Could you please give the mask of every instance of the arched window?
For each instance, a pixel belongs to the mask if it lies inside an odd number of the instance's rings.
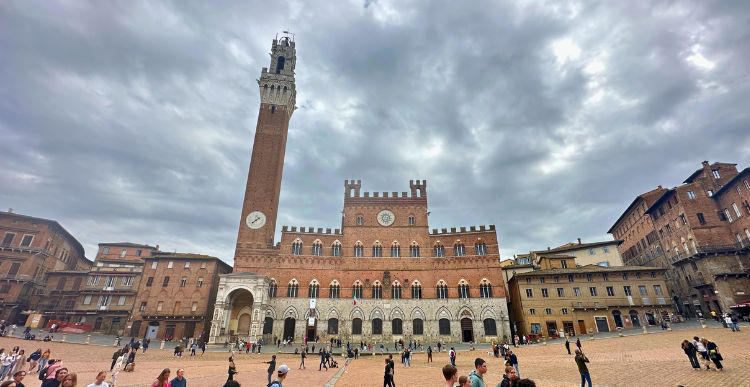
[[[375,299],[381,299],[382,297],[382,285],[379,281],[375,281],[372,285],[372,298]]]
[[[413,226],[416,225],[416,220],[415,216],[411,215],[408,218],[408,224],[409,226]]]
[[[483,321],[484,328],[484,332],[485,336],[497,336],[497,333],[496,322],[494,319],[490,319],[488,318]]]
[[[292,255],[301,255],[302,253],[303,244],[301,240],[297,239],[292,244]]]
[[[372,249],[372,256],[375,257],[382,257],[382,246],[379,241],[376,241]]]
[[[364,225],[364,216],[362,215],[358,215],[356,218],[356,225],[360,226]]]
[[[490,282],[486,279],[482,279],[482,281],[480,284],[480,298],[492,298],[492,286]]]
[[[332,299],[336,299],[340,298],[340,285],[338,281],[334,280],[330,283],[329,288],[329,298]]]
[[[422,297],[422,291],[421,285],[418,281],[414,281],[411,286],[411,298],[414,299],[421,299]]]
[[[277,295],[277,283],[275,279],[271,279],[271,281],[269,285],[269,291],[268,289],[269,298],[275,298]]]
[[[392,334],[399,335],[403,334],[403,327],[402,320],[398,318],[392,320]]]
[[[281,56],[280,55],[277,59],[276,72],[276,74],[280,74],[280,72],[284,69],[285,61],[285,57]]]
[[[363,255],[363,247],[362,245],[359,241],[355,243],[354,250],[354,256],[357,257],[362,257]]]
[[[401,285],[398,281],[394,281],[391,287],[392,293],[392,299],[401,299]]]
[[[479,241],[475,243],[475,255],[481,256],[485,256],[487,253],[487,247],[485,243],[481,241]]]
[[[459,292],[459,298],[463,299],[467,299],[470,298],[469,286],[467,282],[466,281],[462,279],[459,284],[458,288]]]
[[[331,247],[332,251],[332,256],[336,257],[340,257],[341,255],[341,244],[339,241],[335,241],[332,245]]]
[[[308,290],[308,298],[318,298],[319,296],[319,285],[318,281],[314,279],[309,285]]]
[[[296,279],[292,279],[288,284],[287,291],[287,297],[292,298],[296,298],[298,297],[299,285],[297,280]]]
[[[418,244],[414,241],[413,241],[410,246],[410,256],[413,257],[420,257],[420,249]]]
[[[362,320],[359,318],[354,318],[352,321],[352,334],[355,335],[361,335],[362,333]]]
[[[353,285],[353,289],[352,293],[353,297],[358,299],[362,299],[363,291],[363,287],[362,283],[358,280],[356,281],[355,281]]]
[[[445,249],[443,245],[439,243],[436,243],[433,248],[433,255],[436,257],[444,257],[445,255]]]
[[[422,335],[423,333],[423,320],[418,318],[413,320],[413,326],[412,333],[415,335]]]
[[[454,256],[464,256],[465,254],[465,247],[463,243],[459,241],[453,246],[454,252]]]
[[[448,287],[446,283],[442,280],[440,280],[437,285],[437,298],[440,299],[448,299]]]
[[[338,319],[334,318],[330,318],[328,321],[328,326],[327,333],[330,334],[338,334]],[[360,321],[360,330],[361,328],[361,319]]]
[[[322,254],[322,244],[320,240],[317,240],[313,242],[312,247],[312,255],[315,256],[321,256]]]
[[[382,319],[378,318],[376,318],[372,320],[372,334],[375,335],[382,335]]]
[[[446,318],[444,318],[439,320],[439,334],[442,335],[449,335],[451,334],[450,321]]]
[[[400,257],[400,246],[397,241],[396,243],[395,240],[392,244],[391,249],[391,256],[394,257]]]

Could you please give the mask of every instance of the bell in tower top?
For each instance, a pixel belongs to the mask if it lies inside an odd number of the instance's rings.
[[[274,39],[272,45],[272,50],[270,54],[271,58],[271,64],[268,72],[272,74],[284,75],[292,77],[294,76],[294,70],[296,63],[296,54],[294,39],[287,35],[279,39]]]

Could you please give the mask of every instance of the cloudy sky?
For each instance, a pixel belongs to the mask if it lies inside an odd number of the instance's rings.
[[[271,40],[284,29],[296,33],[298,107],[290,126],[278,225],[339,227],[345,179],[360,178],[366,191],[407,191],[409,179],[428,179],[431,228],[496,224],[503,257],[570,241],[609,238],[606,232],[635,196],[659,185],[676,186],[706,160],[750,165],[750,8],[748,1],[695,2],[385,1],[26,1],[0,1],[0,209],[57,220],[83,243],[90,258],[95,255],[97,243],[123,241],[160,245],[163,250],[212,254],[231,263],[259,106],[256,78],[268,63]]]

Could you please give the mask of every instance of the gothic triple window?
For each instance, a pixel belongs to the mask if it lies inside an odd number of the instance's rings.
[[[312,248],[312,255],[315,256],[321,256],[322,254],[322,242],[321,244],[320,240],[317,240],[313,243]]]
[[[391,247],[391,256],[394,257],[400,257],[400,245],[397,243],[399,242],[393,242],[392,246]]]
[[[412,242],[410,246],[410,257],[420,257],[420,250],[419,246],[416,242]]]
[[[465,254],[465,246],[463,243],[459,242],[458,242],[453,246],[454,252],[454,256],[464,256]]]
[[[319,284],[317,280],[313,280],[309,285],[308,292],[308,298],[318,298],[319,296]]]
[[[333,243],[331,247],[332,251],[332,256],[336,257],[340,257],[341,255],[341,243],[337,241]]]
[[[298,239],[294,241],[292,245],[292,255],[302,255],[302,252],[303,244],[301,240]]]
[[[297,280],[293,279],[288,283],[287,292],[287,297],[292,298],[297,298],[298,296],[299,288],[299,284]]]
[[[483,256],[487,255],[487,247],[485,243],[483,242],[477,242],[475,245],[475,255],[479,256]]]
[[[421,299],[422,297],[422,290],[421,285],[418,281],[414,281],[411,286],[411,298],[414,299]]]
[[[392,291],[392,299],[401,299],[401,284],[397,281],[395,281],[392,285],[391,289]]]
[[[363,255],[363,247],[361,243],[361,242],[357,241],[354,247],[354,256],[357,257],[362,257]]]
[[[382,286],[380,282],[379,281],[375,281],[372,285],[372,298],[375,299],[382,299]]]
[[[382,245],[379,243],[381,242],[375,242],[375,243],[372,249],[372,256],[375,257],[382,257]]]
[[[437,298],[440,299],[448,299],[448,287],[446,283],[442,280],[440,280],[437,285]]]
[[[329,286],[329,298],[333,299],[337,299],[340,298],[340,285],[338,281],[337,280],[333,280]]]
[[[444,257],[445,255],[445,249],[443,245],[441,244],[435,244],[433,248],[433,255],[436,257]]]
[[[353,284],[353,297],[358,299],[362,299],[363,291],[363,287],[362,283],[358,280]]]
[[[492,286],[487,279],[483,279],[479,286],[480,290],[480,297],[483,298],[492,298]]]
[[[459,294],[459,298],[463,299],[467,299],[470,298],[470,294],[469,290],[470,290],[468,283],[464,280],[461,280],[458,287]]]

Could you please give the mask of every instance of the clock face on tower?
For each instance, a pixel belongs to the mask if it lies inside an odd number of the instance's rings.
[[[254,229],[258,229],[264,226],[266,222],[266,218],[265,214],[259,211],[252,211],[246,218],[246,224],[249,228]]]
[[[377,215],[377,220],[379,224],[386,227],[392,225],[395,221],[395,215],[392,211],[388,210],[381,210]]]

